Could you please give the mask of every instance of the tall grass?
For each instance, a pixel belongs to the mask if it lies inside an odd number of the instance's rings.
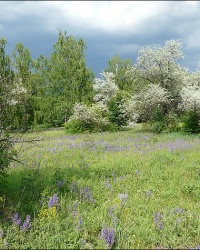
[[[25,150],[23,156],[29,164],[29,168],[16,163],[12,164],[1,188],[1,214],[0,247],[10,249],[28,248],[45,249],[70,249],[100,249],[104,248],[113,249],[159,249],[163,248],[184,249],[198,248],[200,244],[200,205],[199,201],[200,195],[200,163],[199,159],[200,139],[199,135],[186,135],[177,133],[163,134],[155,134],[136,131],[128,131],[109,133],[108,132],[91,134],[68,135],[61,131],[48,131],[26,135],[45,139],[37,142],[37,146],[30,147],[28,143],[24,143]],[[30,214],[30,221],[26,219]]]

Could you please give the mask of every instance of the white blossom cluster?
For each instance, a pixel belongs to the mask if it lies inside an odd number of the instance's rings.
[[[190,111],[195,110],[199,112],[200,112],[200,85],[188,85],[183,87],[180,93],[182,100],[182,101],[179,106],[179,108],[186,111]]]
[[[94,83],[93,88],[97,93],[93,98],[95,102],[101,102],[105,104],[113,97],[118,90],[118,88],[116,84],[114,79],[115,75],[113,73],[109,72],[104,72],[99,74],[103,77],[101,78],[95,78],[95,85]]]
[[[108,122],[104,117],[103,119],[102,114],[105,108],[104,106],[100,105],[93,104],[91,107],[89,107],[82,103],[76,103],[74,106],[73,110],[73,114],[70,118],[70,120],[77,120],[86,123],[90,123],[91,121],[96,122],[100,122],[104,124],[107,124]]]
[[[20,79],[18,79],[19,82],[14,84],[14,86],[12,90],[10,92],[10,100],[8,101],[8,105],[14,106],[15,105],[18,103],[19,103],[20,99],[21,96],[27,93],[27,90],[23,87],[22,80]]]
[[[132,96],[129,100],[121,105],[121,112],[122,112],[124,116],[128,116],[129,118],[129,125],[133,126],[141,115],[144,115],[150,119],[153,114],[154,110],[164,103],[169,103],[170,101],[169,95],[167,91],[163,88],[160,86],[156,84],[149,84],[148,86],[143,89],[140,93],[133,95]]]
[[[179,86],[181,83],[181,78],[183,74],[188,69],[182,69],[176,62],[177,60],[185,58],[181,50],[182,46],[181,42],[177,40],[170,40],[165,42],[165,44],[163,47],[159,46],[151,48],[150,46],[144,46],[139,50],[139,54],[137,60],[137,66],[139,70],[140,78],[152,83],[156,83],[169,90],[175,92],[179,91]]]

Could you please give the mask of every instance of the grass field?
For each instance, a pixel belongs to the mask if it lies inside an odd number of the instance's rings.
[[[25,134],[25,139],[36,137],[39,141],[32,143],[15,144],[17,148],[21,147],[21,157],[26,160],[27,167],[23,166],[18,163],[13,163],[7,175],[3,181],[2,192],[0,203],[1,208],[0,247],[10,249],[103,249],[200,249],[200,136],[175,133],[163,134],[155,134],[136,131],[129,131],[106,133],[67,135],[63,130],[42,132]]]

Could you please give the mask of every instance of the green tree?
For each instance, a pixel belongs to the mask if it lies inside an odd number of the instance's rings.
[[[117,55],[115,56],[109,60],[108,64],[108,68],[104,71],[107,72],[111,72],[115,75],[115,79],[114,79],[116,84],[120,90],[124,90],[129,91],[133,89],[133,83],[132,81],[126,74],[127,69],[132,66],[132,61],[129,59],[125,59],[123,60]]]
[[[93,91],[92,87],[94,78],[94,75],[90,69],[86,68],[85,61],[85,57],[84,52],[86,48],[85,42],[81,39],[76,39],[72,36],[67,36],[67,32],[62,33],[60,30],[58,34],[58,39],[53,47],[53,51],[50,58],[48,66],[49,67],[48,74],[48,92],[55,101],[54,106],[54,110],[57,117],[63,123],[68,119],[72,112],[73,105],[77,102],[87,102],[91,100]]]
[[[25,131],[27,130],[27,126],[31,123],[31,117],[30,117],[33,112],[32,109],[33,101],[32,94],[33,96],[33,91],[31,81],[32,74],[31,72],[32,68],[32,64],[33,64],[29,50],[26,48],[20,43],[18,43],[17,45],[16,43],[13,54],[14,61],[13,59],[13,64],[15,71],[15,84],[19,86],[20,85],[25,91],[22,92],[18,99],[17,107],[23,109],[21,110],[23,117],[23,130]],[[32,119],[33,121],[33,116]]]
[[[6,54],[5,50],[7,43],[6,39],[2,38],[0,40],[0,175],[8,166],[16,152],[13,149],[13,144],[10,139],[9,134],[9,128],[11,117],[10,118],[10,113],[12,108],[11,103],[12,98],[13,100],[13,79],[14,73],[11,66],[11,60],[10,56]]]
[[[6,54],[5,50],[7,43],[6,39],[1,37],[0,42],[0,129],[6,129],[10,124],[11,119],[10,115],[11,107],[10,102],[13,97],[12,95],[13,83],[14,73],[11,64],[11,60],[10,56]]]

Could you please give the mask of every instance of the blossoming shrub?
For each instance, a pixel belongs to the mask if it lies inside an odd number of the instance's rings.
[[[80,133],[86,131],[92,132],[101,131],[105,131],[109,128],[110,124],[108,120],[104,117],[107,110],[106,106],[100,103],[96,104],[94,104],[90,107],[89,107],[84,104],[80,103],[76,103],[74,107],[73,114],[70,118],[65,124],[65,128],[68,133]]]
[[[115,75],[113,73],[109,72],[104,72],[99,74],[103,77],[101,78],[97,78],[95,79],[95,83],[93,86],[94,91],[95,89],[96,94],[93,99],[94,99],[95,102],[101,102],[105,104],[115,95],[118,90],[118,88],[116,84],[114,79]]]
[[[120,105],[121,111],[123,118],[128,117],[128,122],[127,126],[129,126],[133,125],[139,121],[146,122],[150,122],[150,127],[157,132],[159,132],[162,130],[165,123],[163,113],[164,106],[168,104],[170,101],[169,95],[167,91],[159,85],[157,84],[150,84],[145,87],[138,93],[137,94],[133,94],[130,99],[126,100],[125,102]]]
[[[185,111],[185,115],[183,118],[184,126],[184,130],[187,132],[197,133],[200,132],[200,87],[198,84],[194,83],[193,85],[191,84],[188,85],[183,87],[180,93],[182,100],[182,101],[179,106],[180,109],[184,111]]]

